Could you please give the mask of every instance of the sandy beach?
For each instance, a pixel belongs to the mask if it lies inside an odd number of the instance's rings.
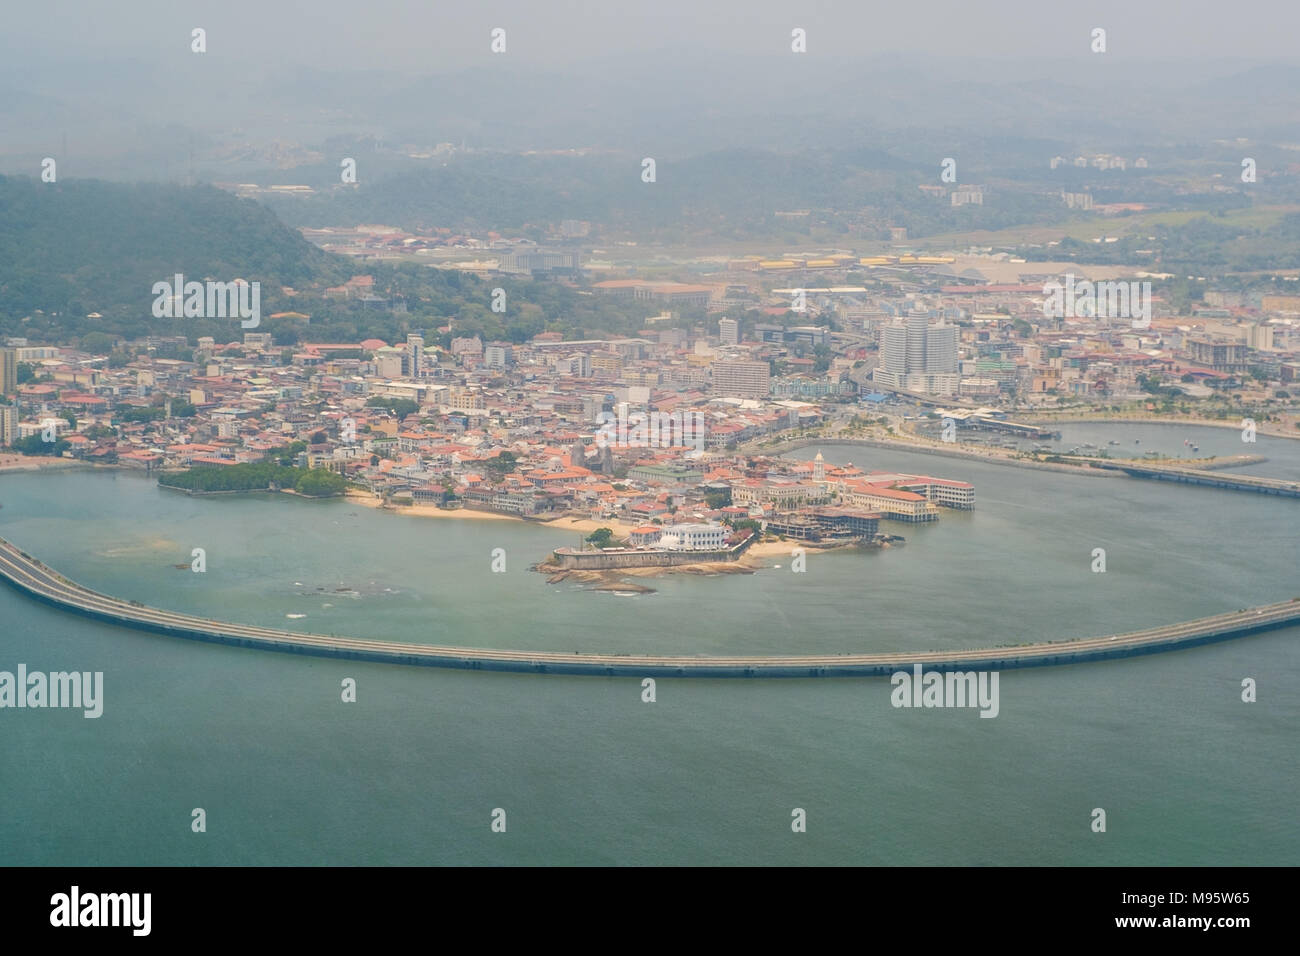
[[[87,463],[70,459],[35,456],[27,456],[9,453],[0,453],[0,473],[15,471],[27,472],[40,470],[73,467],[88,467]]]
[[[598,521],[592,519],[566,516],[562,516],[543,522],[534,522],[541,526],[572,532],[580,532],[584,534],[590,534],[601,528],[609,528],[616,538],[623,538],[640,525],[613,519],[603,519]]]
[[[448,519],[524,522],[535,526],[588,535],[601,528],[609,528],[616,537],[624,537],[638,525],[613,519],[595,520],[564,515],[546,520],[531,520],[508,514],[464,508],[444,509],[429,504],[391,505],[386,510],[399,514],[421,517]],[[381,499],[365,492],[349,491],[346,496],[347,500],[369,507],[379,509],[383,508]]]
[[[399,514],[430,518],[486,520],[491,521],[521,521],[516,516],[498,513],[468,509],[443,509],[430,504],[390,505],[385,509],[381,499],[369,493],[349,490],[345,496],[348,501],[368,507],[391,511]]]

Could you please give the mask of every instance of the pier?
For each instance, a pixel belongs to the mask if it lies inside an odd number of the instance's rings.
[[[886,676],[918,664],[931,671],[992,670],[1098,661],[1182,649],[1300,624],[1300,599],[1117,635],[973,650],[766,656],[663,656],[482,649],[315,635],[206,619],[149,607],[136,602],[103,595],[76,584],[8,542],[0,538],[0,578],[42,603],[99,621],[170,636],[225,645],[360,661],[476,670],[597,676],[664,677],[774,677],[789,678]]]

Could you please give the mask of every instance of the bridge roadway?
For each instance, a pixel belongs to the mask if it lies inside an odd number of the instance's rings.
[[[499,650],[418,644],[315,635],[206,619],[149,607],[94,592],[67,579],[0,538],[0,576],[15,587],[42,602],[101,621],[192,640],[343,659],[476,670],[613,676],[720,677],[841,677],[886,676],[919,664],[930,670],[994,670],[1111,659],[1183,648],[1300,624],[1300,599],[1120,635],[972,650],[776,656],[654,656]]]

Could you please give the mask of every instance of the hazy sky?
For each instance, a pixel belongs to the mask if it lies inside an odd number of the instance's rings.
[[[1083,56],[1093,27],[1106,27],[1111,55],[1116,58],[1294,58],[1300,27],[1300,4],[1293,0],[1229,3],[1224,0],[999,0],[977,3],[966,0],[894,0],[888,4],[863,0],[525,0],[98,0],[44,0],[6,5],[1,49],[24,60],[35,56],[84,60],[138,58],[160,61],[188,54],[189,31],[199,25],[208,31],[209,55],[253,62],[430,72],[482,63],[488,58],[489,29],[506,28],[509,56],[521,62],[561,68],[573,61],[642,52],[684,50],[733,54],[788,53],[792,27],[808,30],[808,55],[860,57],[910,53],[1000,57]]]
[[[920,143],[913,127],[944,137],[950,125],[979,134],[1060,139],[1062,149],[1243,136],[1293,143],[1300,107],[1292,92],[1300,78],[1300,0],[993,0],[449,0],[44,0],[8,4],[0,28],[0,171],[29,171],[45,156],[67,158],[69,174],[173,176],[207,151],[231,163],[246,142],[249,164],[296,165],[302,157],[278,155],[278,142],[317,147],[333,137],[373,137],[386,143],[454,143],[505,149],[599,147],[689,155],[732,146],[836,146],[860,142]],[[206,29],[207,53],[191,53],[191,30]],[[806,30],[807,54],[791,53],[791,30]],[[1106,55],[1091,53],[1092,30],[1107,30]],[[490,32],[506,29],[506,54],[492,54]]]

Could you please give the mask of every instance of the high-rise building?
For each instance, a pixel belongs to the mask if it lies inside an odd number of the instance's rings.
[[[1245,326],[1245,338],[1247,346],[1251,348],[1269,350],[1273,349],[1274,335],[1273,327],[1265,323],[1253,323]]]
[[[0,405],[0,446],[9,446],[18,438],[17,429],[17,409],[10,405]]]
[[[770,391],[770,367],[767,362],[729,361],[713,363],[712,369],[714,393],[721,396],[748,398],[766,398]]]
[[[0,348],[0,395],[14,394],[17,388],[17,353],[15,348]]]
[[[407,361],[410,377],[415,378],[421,377],[423,370],[424,339],[422,331],[407,334]]]
[[[894,375],[904,375],[907,370],[908,361],[907,341],[909,331],[901,322],[880,328],[880,359],[878,371]],[[878,375],[876,380],[881,380]]]
[[[928,326],[928,316],[924,313],[910,313],[906,320],[907,341],[906,350],[907,371],[924,371],[926,333]]]
[[[953,325],[936,325],[927,329],[925,333],[925,349],[923,370],[928,373],[956,373],[958,368],[958,328]]]
[[[930,325],[926,313],[912,313],[904,320],[898,320],[880,329],[880,363],[873,373],[873,381],[887,387],[943,394],[954,394],[959,384],[958,367],[958,351],[959,331],[956,326],[944,324]]]
[[[720,341],[722,345],[727,345],[734,346],[739,344],[739,321],[728,318],[722,318],[719,323]]]
[[[509,368],[513,363],[513,348],[511,344],[498,342],[487,345],[484,350],[484,364],[490,368]]]
[[[591,355],[587,353],[577,353],[560,360],[557,370],[561,373],[577,377],[588,378],[592,376],[592,362]]]

